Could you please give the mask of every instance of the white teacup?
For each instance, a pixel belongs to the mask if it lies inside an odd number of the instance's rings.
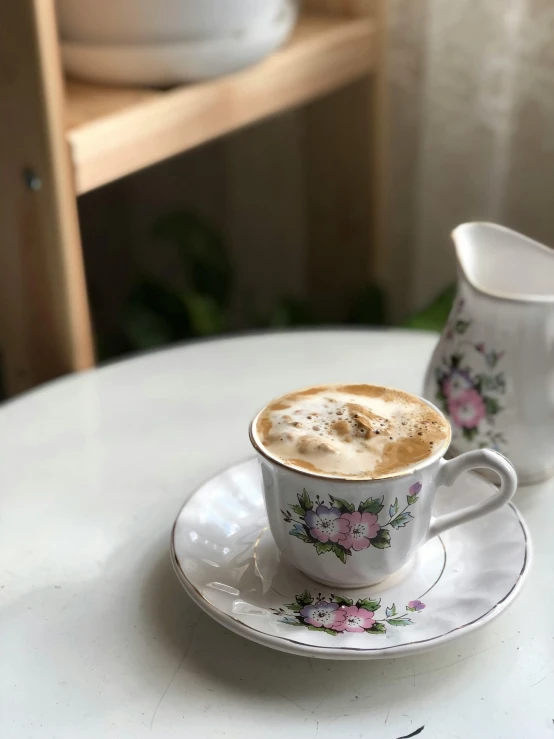
[[[250,439],[258,454],[262,472],[264,494],[271,532],[282,555],[286,560],[315,580],[330,586],[355,588],[378,583],[398,571],[426,541],[450,528],[487,514],[508,502],[514,494],[517,486],[517,476],[510,462],[499,453],[488,449],[470,451],[450,461],[443,460],[449,444],[404,474],[372,480],[332,476],[296,469],[269,455],[255,432],[259,413],[250,425]],[[475,469],[489,469],[500,477],[500,489],[484,502],[466,507],[446,515],[434,517],[432,511],[436,490],[442,486],[449,487],[462,473]],[[438,409],[421,399],[439,413]]]

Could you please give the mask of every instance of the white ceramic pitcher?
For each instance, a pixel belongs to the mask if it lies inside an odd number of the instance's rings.
[[[504,453],[512,462],[522,484],[538,482],[554,475],[554,251],[509,229],[489,223],[468,223],[458,227],[453,234],[459,269],[457,297],[445,328],[431,360],[425,380],[424,396],[439,406],[450,419],[453,433],[451,450],[455,454],[472,449],[488,447]]]

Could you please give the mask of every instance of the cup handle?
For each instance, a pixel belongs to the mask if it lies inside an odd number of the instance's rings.
[[[507,459],[496,451],[486,449],[467,452],[452,460],[448,461],[442,460],[437,479],[437,488],[441,486],[450,487],[462,473],[474,469],[488,469],[494,471],[500,478],[500,487],[498,491],[485,501],[464,508],[455,512],[432,518],[427,538],[431,538],[451,528],[492,512],[508,502],[513,496],[517,488],[517,476],[513,467]]]

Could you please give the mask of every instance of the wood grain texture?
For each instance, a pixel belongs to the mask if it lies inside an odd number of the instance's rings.
[[[144,99],[134,102],[135,91],[123,90],[121,100],[110,87],[91,86],[87,95],[81,86],[68,88],[68,121],[75,123],[67,132],[76,173],[77,192],[83,193],[108,182],[268,116],[315,99],[367,74],[374,68],[375,58],[372,52],[373,24],[368,18],[350,19],[308,14],[303,16],[291,42],[264,62],[240,73],[207,83],[179,88],[166,92],[149,92]]]
[[[370,147],[370,135],[369,78],[355,83],[307,107],[304,113],[308,227],[307,279],[309,296],[319,315],[328,320],[339,320],[346,315],[360,289],[372,279],[371,266]]]
[[[2,114],[0,118],[0,329],[5,391],[10,395],[64,373],[91,366],[93,359],[92,341],[71,167],[64,135],[62,79],[52,0],[20,0],[16,3],[1,3],[0,8],[0,97],[2,101]],[[27,168],[36,174],[36,190],[30,189],[24,181],[24,172]]]
[[[374,16],[376,5],[381,0],[305,0],[304,6],[309,10],[321,12],[322,11],[341,15],[362,16]]]

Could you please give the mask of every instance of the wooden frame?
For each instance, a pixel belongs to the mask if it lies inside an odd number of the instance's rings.
[[[261,64],[221,80],[164,91],[113,88],[70,81],[64,89],[52,0],[20,0],[0,6],[1,55],[0,94],[4,108],[0,121],[0,335],[5,391],[11,395],[64,373],[93,366],[94,356],[76,204],[78,195],[273,114],[320,99],[322,105],[306,107],[306,130],[311,133],[308,161],[330,178],[333,166],[321,167],[321,155],[335,134],[319,124],[332,110],[322,97],[372,75],[378,63],[372,0],[309,0],[291,43]],[[316,226],[315,245],[325,241],[324,250],[331,250],[336,229],[326,234]],[[320,220],[325,198],[316,201],[313,222]],[[349,119],[339,113],[335,123],[344,131]],[[344,190],[339,186],[327,192],[329,203]],[[370,159],[361,176],[368,178]],[[343,196],[340,208],[349,206]]]

